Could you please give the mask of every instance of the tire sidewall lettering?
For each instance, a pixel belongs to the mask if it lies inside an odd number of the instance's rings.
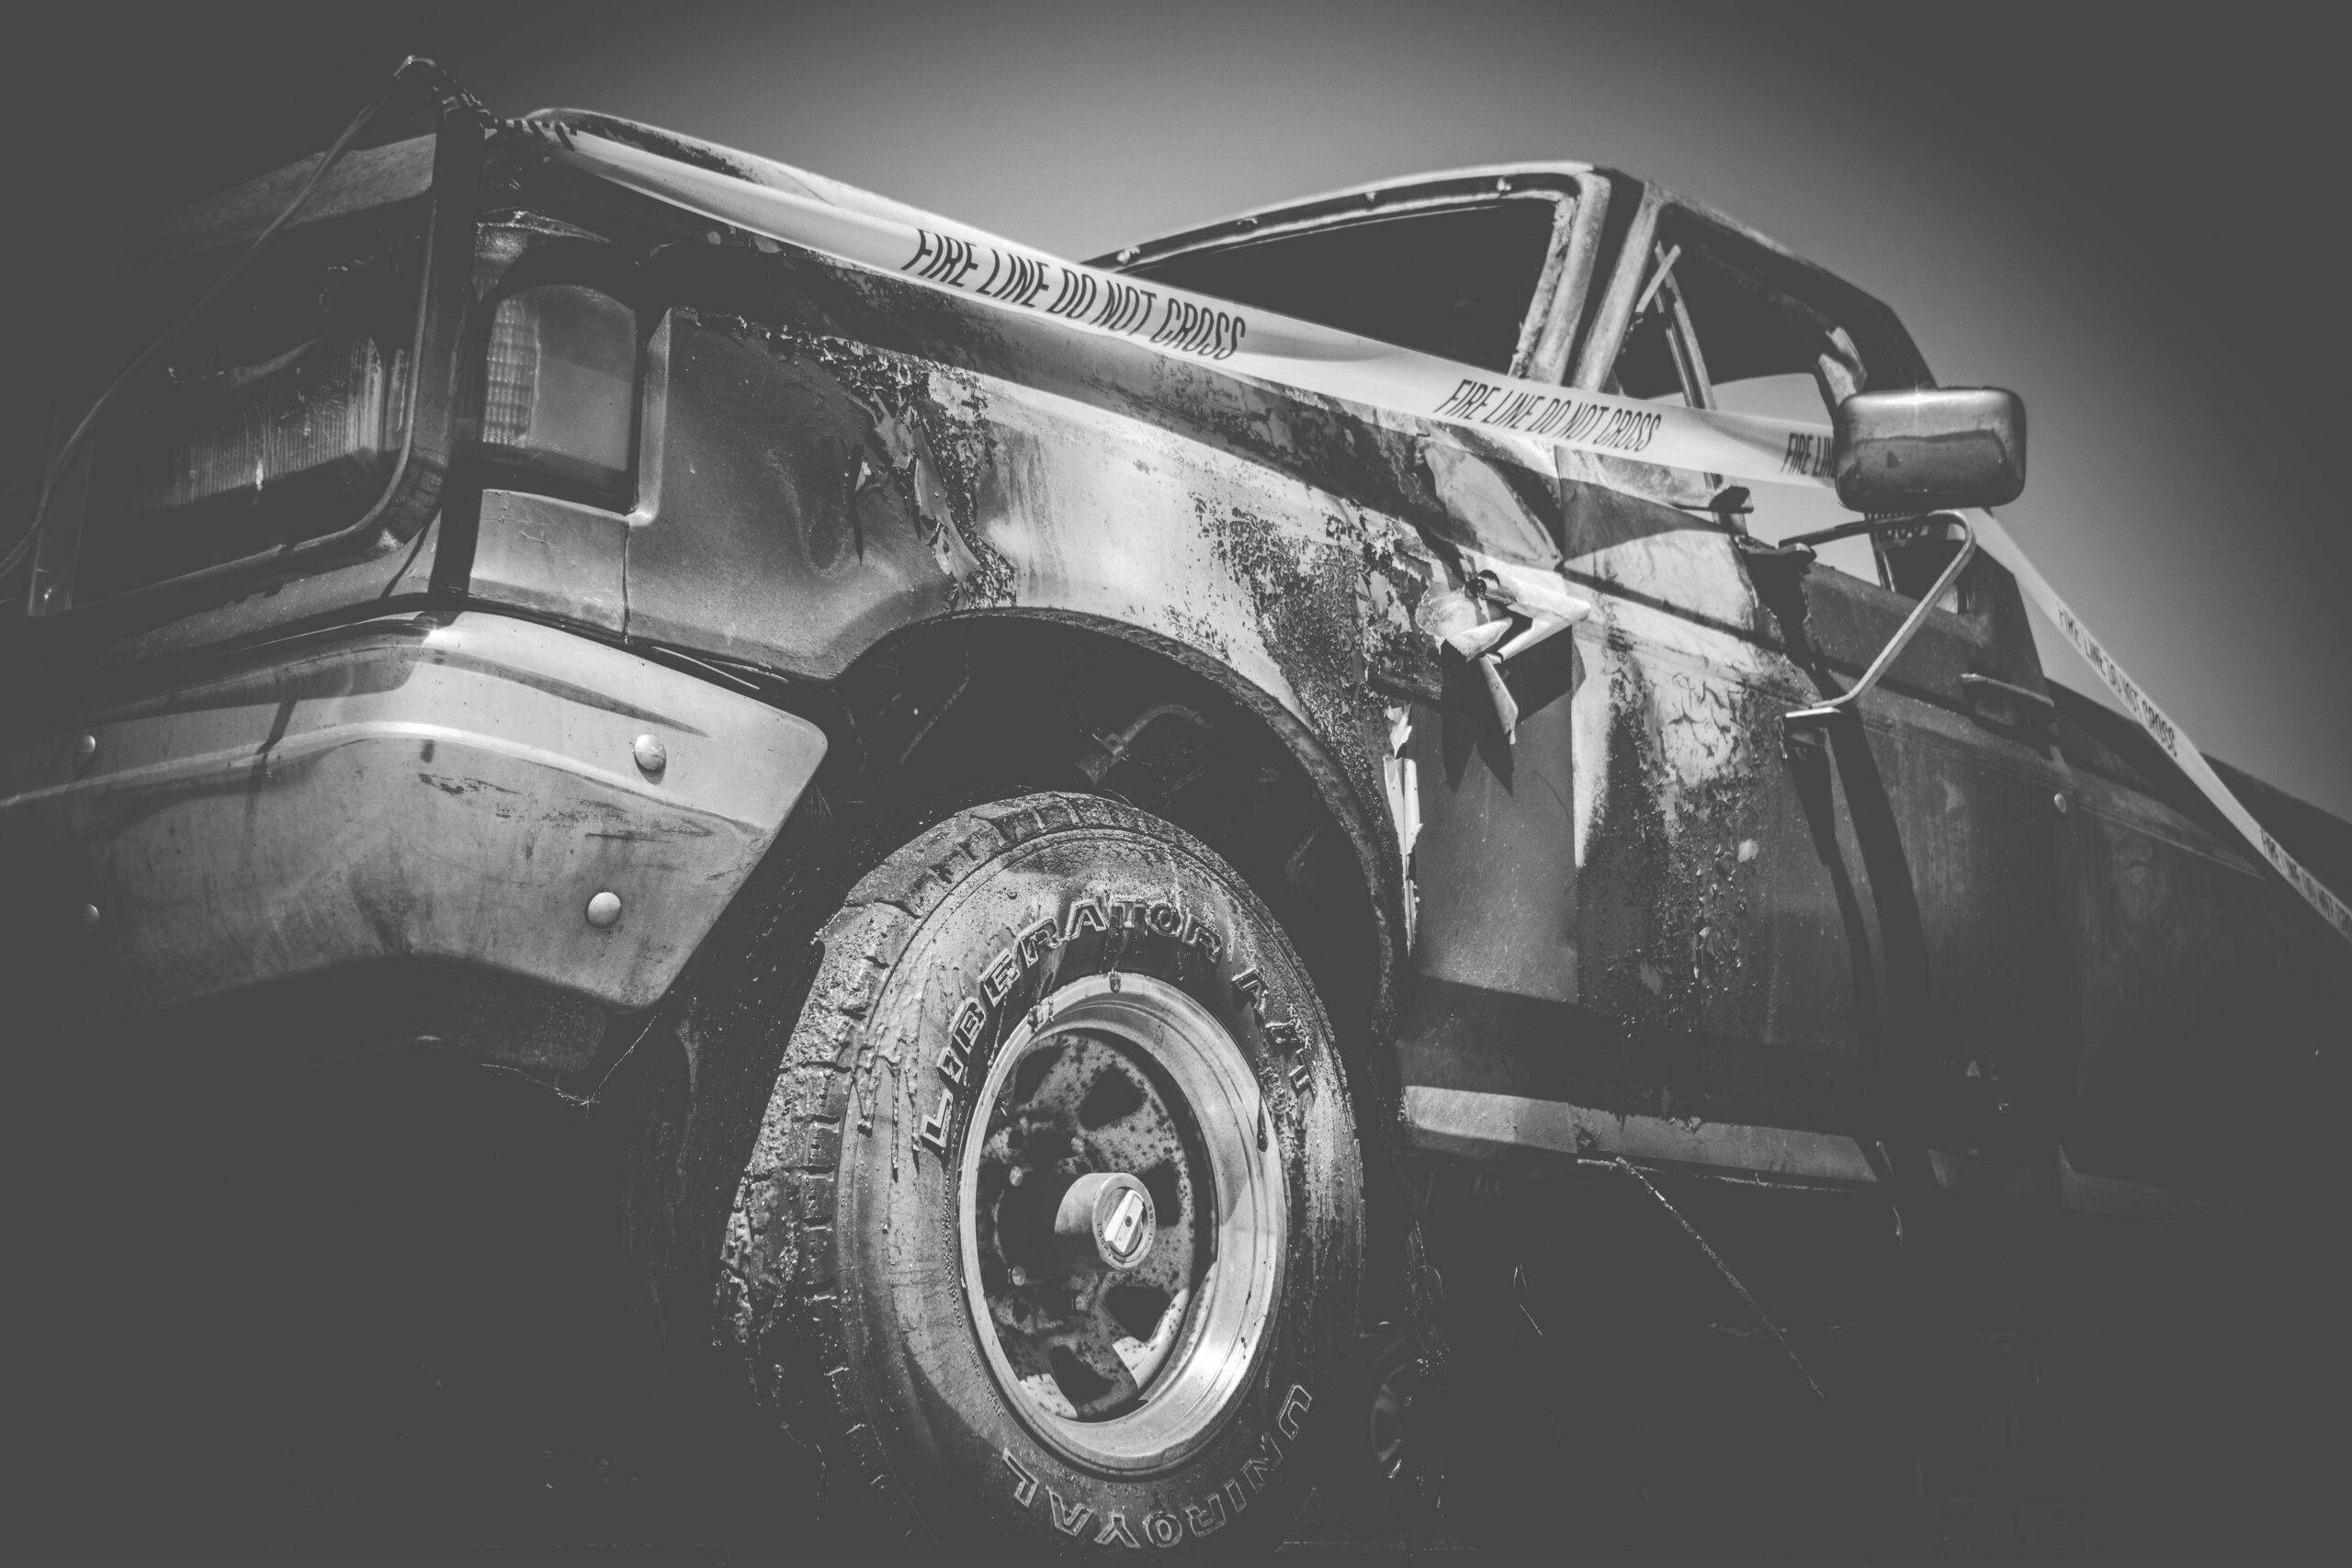
[[[1159,1498],[1140,1515],[1103,1495],[1089,1496],[1090,1478],[1069,1473],[1042,1454],[1002,1448],[1001,1465],[1010,1475],[1010,1495],[1016,1511],[1043,1513],[1060,1534],[1102,1546],[1173,1548],[1188,1534],[1200,1540],[1215,1534],[1237,1518],[1272,1483],[1272,1474],[1287,1464],[1299,1441],[1299,1420],[1312,1405],[1312,1396],[1303,1384],[1292,1383],[1278,1406],[1272,1428],[1257,1433],[1255,1447],[1244,1445],[1241,1462],[1196,1499],[1171,1501]]]
[[[1286,1390],[1323,1376],[1329,1345],[1321,1322],[1348,1299],[1354,1269],[1324,1281],[1332,1191],[1355,1191],[1359,1180],[1346,1089],[1317,998],[1280,929],[1238,878],[1181,838],[1092,824],[1019,842],[970,872],[889,951],[888,973],[834,1052],[862,1050],[880,1059],[869,1130],[857,1114],[843,1119],[834,1230],[842,1250],[841,1321],[868,1325],[844,1351],[863,1378],[858,1417],[868,1431],[909,1434],[893,1454],[909,1497],[930,1499],[928,1528],[946,1539],[995,1520],[1042,1548],[1149,1552],[1208,1533],[1224,1542],[1261,1535],[1302,1482],[1295,1445],[1279,1427]],[[1154,1472],[1119,1476],[1075,1464],[1031,1429],[989,1368],[963,1285],[960,1181],[967,1139],[984,1135],[988,1111],[975,1109],[1005,1046],[1042,998],[1080,978],[1143,974],[1180,988],[1220,1021],[1261,1085],[1294,1216],[1277,1297],[1239,1400],[1195,1453]],[[1294,1096],[1286,1074],[1293,1063],[1312,1065],[1315,1094]],[[1268,1022],[1295,1024],[1295,1044],[1283,1044]],[[1263,993],[1235,985],[1254,970]]]
[[[1293,1103],[1312,1092],[1313,1076],[1296,1013],[1272,1001],[1258,962],[1243,962],[1218,911],[1205,910],[1176,890],[1101,889],[1069,892],[1057,908],[1030,913],[980,964],[976,978],[950,1007],[944,1043],[927,1039],[916,1055],[910,1135],[918,1154],[933,1156],[951,1171],[995,1052],[1052,989],[1090,974],[1117,974],[1173,967],[1164,975],[1211,1006],[1247,1049],[1247,1036],[1254,1032],[1276,1077],[1287,1085]],[[1283,1097],[1268,1095],[1278,1114],[1286,1109]]]

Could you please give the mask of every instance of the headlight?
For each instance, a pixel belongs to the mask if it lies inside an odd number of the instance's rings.
[[[409,436],[424,219],[423,201],[414,199],[288,231],[141,381],[128,386],[96,424],[87,450],[88,482],[74,594],[81,604],[243,558],[268,554],[350,526],[383,496]],[[168,312],[173,297],[194,298],[235,249],[233,244],[151,270],[126,300],[122,324],[144,333],[143,316]]]
[[[128,479],[127,511],[143,522],[211,507],[254,504],[263,500],[322,503],[347,493],[371,492],[387,479],[399,449],[406,403],[407,355],[403,349],[386,354],[372,337],[315,340],[265,363],[216,373],[185,392],[122,440],[120,455]]]

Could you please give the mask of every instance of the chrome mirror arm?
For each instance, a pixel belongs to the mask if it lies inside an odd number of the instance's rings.
[[[1860,700],[1873,688],[1919,629],[1928,612],[1955,583],[1977,550],[1975,535],[1965,516],[1951,514],[1962,532],[1962,546],[1928,592],[1917,601],[1912,611],[1852,687],[1817,705],[1789,712],[1783,716],[1784,727],[1802,729],[1823,726],[1841,715],[1856,711]],[[1783,547],[1807,547],[1860,534],[1916,525],[1916,517],[1850,523],[1783,540]]]

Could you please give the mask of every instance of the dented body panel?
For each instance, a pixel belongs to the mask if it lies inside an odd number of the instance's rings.
[[[605,697],[594,758],[541,746],[515,779],[528,809],[484,829],[477,787],[455,795],[373,764],[307,805],[277,782],[268,724],[240,729],[209,773],[190,760],[212,740],[141,719],[173,761],[145,788],[170,845],[136,837],[102,783],[51,779],[74,735],[116,710],[52,703],[0,802],[0,822],[40,820],[62,886],[105,884],[107,959],[150,1006],[395,953],[453,958],[630,1009],[657,1000],[778,830],[828,750],[882,774],[907,761],[970,671],[883,746],[861,695],[921,633],[1013,617],[1086,652],[1117,639],[1238,697],[1352,858],[1372,990],[1362,1044],[1419,1148],[1476,1157],[1625,1157],[1807,1184],[1917,1179],[2052,1205],[2165,1212],[2223,1190],[2177,1142],[2213,1039],[2184,1036],[2160,989],[2290,972],[2311,998],[2341,998],[2344,977],[2280,890],[2130,770],[2097,761],[2075,730],[1992,705],[2051,702],[2013,581],[1980,557],[1849,725],[1807,741],[1781,716],[1852,684],[1912,605],[1883,586],[1757,554],[1702,477],[1462,430],[1248,378],[738,231],[595,180],[511,130],[490,138],[484,188],[567,245],[596,244],[595,286],[628,303],[640,344],[628,493],[589,492],[492,467],[451,487],[432,532],[409,559],[360,570],[343,613],[379,630],[315,644],[335,702],[492,619],[588,695],[519,694],[513,724],[569,726]],[[1566,203],[1510,368],[1595,389],[1611,377],[1673,197],[1624,176],[1563,164],[1524,171]],[[1842,310],[1883,385],[1927,376],[1886,308],[1772,247],[1774,265]],[[1483,171],[1305,203],[1263,231],[1298,231],[1512,182]],[[1209,721],[1142,690],[1127,710],[1084,716],[1090,785],[1163,715]],[[1314,828],[1270,862],[1287,919],[1315,921]],[[428,710],[365,719],[386,759],[458,697],[401,679]],[[661,911],[583,936],[579,909],[617,878]],[[184,653],[187,623],[133,630],[101,655],[128,669]],[[623,728],[675,728],[670,783],[630,776]],[[1256,235],[1248,219],[1119,254],[1139,265]],[[304,734],[315,699],[267,660],[240,714],[283,697]],[[570,833],[592,795],[639,849],[606,852]],[[269,604],[242,601],[223,626],[250,639],[285,635]],[[197,898],[226,898],[233,917],[201,941],[178,931]],[[1461,615],[1494,626],[1508,660],[1448,639]],[[2197,963],[2159,980],[2169,933],[2188,926]],[[213,688],[154,676],[162,715]],[[285,602],[331,622],[317,579]],[[690,800],[707,752],[727,790]],[[298,936],[268,910],[307,909]]]
[[[79,726],[8,753],[0,781],[0,838],[14,866],[45,871],[63,859],[94,932],[103,931],[123,1004],[147,1010],[369,962],[454,960],[627,1010],[645,1006],[665,992],[729,895],[755,867],[822,757],[825,739],[808,722],[628,654],[503,615],[390,616],[276,647],[79,716]],[[612,919],[582,919],[600,895],[616,900]]]

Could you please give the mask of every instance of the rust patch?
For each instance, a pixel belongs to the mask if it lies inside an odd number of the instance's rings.
[[[1247,592],[1268,650],[1283,671],[1311,722],[1332,747],[1338,761],[1371,798],[1376,798],[1386,729],[1384,703],[1368,681],[1359,564],[1349,548],[1303,537],[1243,506],[1217,507],[1195,495],[1195,513],[1219,563]],[[1343,516],[1329,519],[1331,532],[1342,537],[1359,531]]]
[[[1012,562],[989,542],[978,524],[982,479],[1001,461],[986,420],[987,404],[978,376],[851,340],[732,315],[690,312],[700,324],[723,329],[777,355],[823,370],[864,409],[871,423],[870,457],[899,492],[899,499],[922,531],[948,582],[947,609],[1013,603],[1017,578]]]
[[[1212,616],[1178,605],[1170,604],[1160,607],[1159,615],[1180,636],[1192,644],[1207,651],[1228,665],[1235,663],[1232,647],[1224,628]]]
[[[1669,673],[1666,689],[1626,643],[1610,639],[1610,718],[1604,802],[1582,883],[1589,897],[1586,1000],[1634,1028],[1699,1032],[1753,981],[1739,941],[1751,915],[1753,843],[1762,832],[1766,793],[1759,773],[1773,755],[1757,738],[1772,728],[1773,705],[1742,683],[1702,669]]]
[[[1444,681],[1436,642],[1419,628],[1415,616],[1438,569],[1419,547],[1419,539],[1402,525],[1384,518],[1367,518],[1361,522],[1357,550],[1360,577],[1360,637],[1365,663],[1373,678],[1396,691],[1430,701],[1441,701]]]
[[[986,398],[976,376],[935,363],[909,357],[844,339],[796,333],[801,352],[833,375],[866,409],[875,421],[876,440],[951,581],[948,609],[1013,603],[1016,577],[1012,562],[989,541],[979,525],[982,477],[997,468],[1001,458],[988,430]]]

